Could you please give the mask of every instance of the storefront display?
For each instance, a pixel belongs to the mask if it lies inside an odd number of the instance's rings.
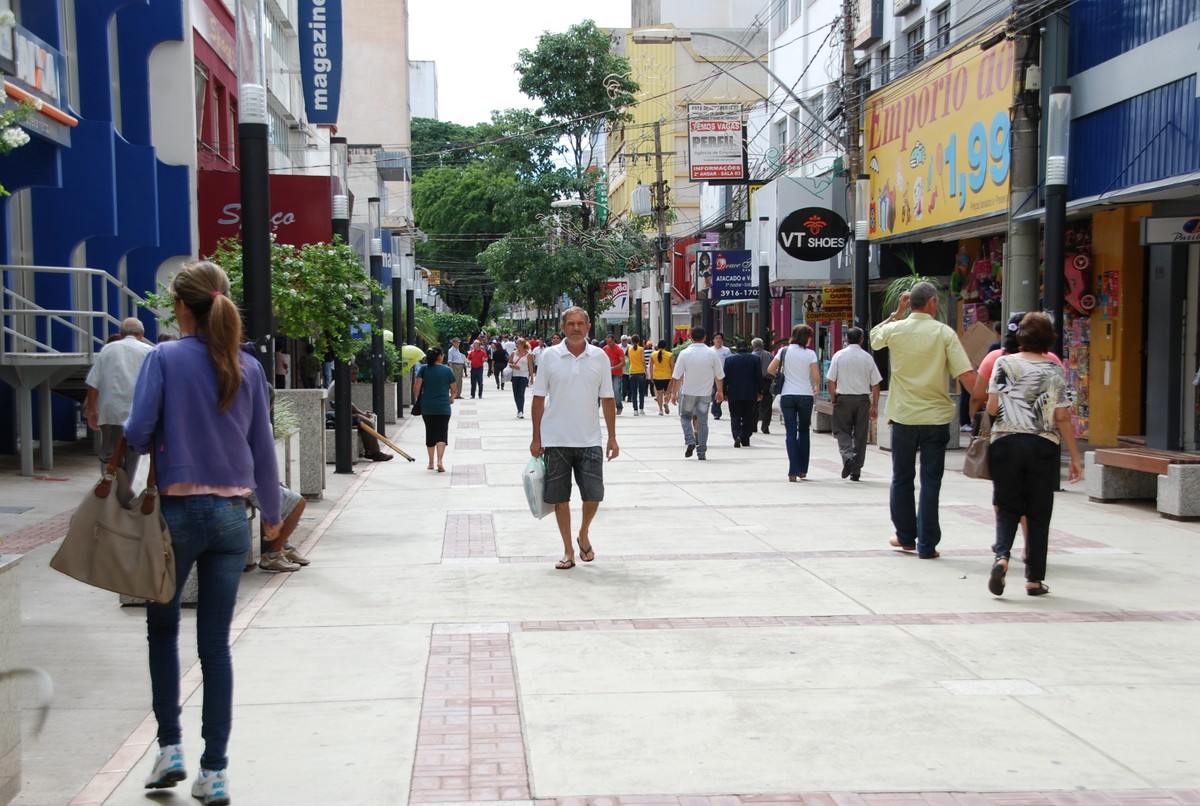
[[[1067,230],[1064,268],[1065,280],[1063,338],[1063,359],[1066,370],[1068,386],[1075,400],[1072,416],[1076,437],[1087,440],[1090,430],[1091,341],[1091,311],[1098,305],[1091,279],[1092,254],[1091,219],[1072,224]],[[1119,298],[1116,272],[1107,272],[1102,276],[1101,317],[1116,316]]]

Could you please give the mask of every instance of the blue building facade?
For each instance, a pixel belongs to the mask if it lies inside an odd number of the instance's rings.
[[[30,121],[31,142],[0,159],[0,182],[13,196],[0,198],[0,259],[1,263],[48,266],[84,266],[109,272],[138,294],[155,289],[160,268],[167,259],[194,253],[192,169],[188,164],[168,164],[155,146],[151,66],[155,49],[168,42],[189,48],[191,33],[186,27],[182,0],[14,0],[16,52],[15,69],[32,42],[56,67],[58,108],[77,121],[67,126],[37,119]],[[61,280],[39,280],[35,301],[43,308],[75,309],[77,290],[65,275]],[[77,415],[74,401],[55,399],[55,439],[74,439]],[[0,422],[12,423],[13,388],[0,382]],[[126,310],[121,315],[139,315],[152,337],[158,326],[149,312]],[[0,452],[13,453],[14,434],[0,430]],[[30,70],[14,69],[5,84],[27,89],[20,77]],[[33,92],[49,103],[49,94]],[[194,140],[194,131],[179,133]]]

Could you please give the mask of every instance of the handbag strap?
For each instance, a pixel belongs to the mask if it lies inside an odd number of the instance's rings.
[[[125,453],[127,446],[126,438],[123,433],[118,440],[101,480],[94,489],[97,496],[103,498],[107,496],[115,479],[115,474]],[[147,484],[141,507],[142,514],[149,515],[154,511],[155,500],[159,493],[157,485],[155,453],[152,447],[149,456],[149,470],[147,478]]]
[[[985,409],[981,414],[978,436],[983,437],[989,437],[991,430],[991,417]]]

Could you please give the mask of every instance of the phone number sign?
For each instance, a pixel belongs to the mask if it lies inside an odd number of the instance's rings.
[[[942,57],[867,97],[864,118],[866,161],[871,181],[869,232],[871,239],[886,238],[1007,212],[1011,169],[1011,117],[1014,42],[1006,39],[984,52],[977,45],[997,33],[1007,24],[1002,22],[985,30]]]

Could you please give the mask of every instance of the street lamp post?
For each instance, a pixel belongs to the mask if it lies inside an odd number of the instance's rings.
[[[382,301],[381,293],[378,289],[382,286],[383,280],[382,274],[383,270],[382,242],[380,226],[380,206],[381,200],[377,197],[369,197],[368,204],[369,267],[371,277],[377,285],[373,288],[370,302],[375,318],[371,336],[372,358],[372,405],[377,417],[376,427],[380,434],[386,436],[383,413],[385,409],[385,370]]]
[[[1053,321],[1057,335],[1054,353],[1061,355],[1064,323],[1063,294],[1066,224],[1066,203],[1068,176],[1069,129],[1071,100],[1071,91],[1069,86],[1056,86],[1051,90],[1047,109],[1046,178],[1043,307]]]
[[[770,332],[771,326],[771,312],[769,251],[767,245],[772,243],[770,216],[760,216],[758,220],[759,226],[759,275],[758,279],[759,291],[759,311],[760,321],[759,334],[763,342],[764,348],[770,350],[771,346]]]
[[[869,230],[869,212],[870,176],[863,174],[857,177],[854,201],[855,205],[855,245],[854,260],[853,305],[854,321],[857,326],[865,331],[870,330],[869,296],[869,267],[870,253]]]
[[[246,314],[246,333],[268,378],[273,378],[272,315],[270,248],[270,225],[268,127],[265,62],[265,13],[263,0],[257,0],[255,19],[249,19],[243,3],[237,3],[236,27],[238,42],[253,40],[254,48],[238,47],[238,77],[240,86],[238,105],[238,126],[243,256],[244,303]]]
[[[335,474],[353,474],[352,398],[349,363],[335,355],[333,382],[334,390],[335,434]],[[345,137],[330,137],[331,174],[337,181],[332,202],[332,235],[340,239],[343,244],[348,244],[350,239],[350,199],[347,193],[348,145]],[[349,332],[326,335],[339,341],[350,338]]]

